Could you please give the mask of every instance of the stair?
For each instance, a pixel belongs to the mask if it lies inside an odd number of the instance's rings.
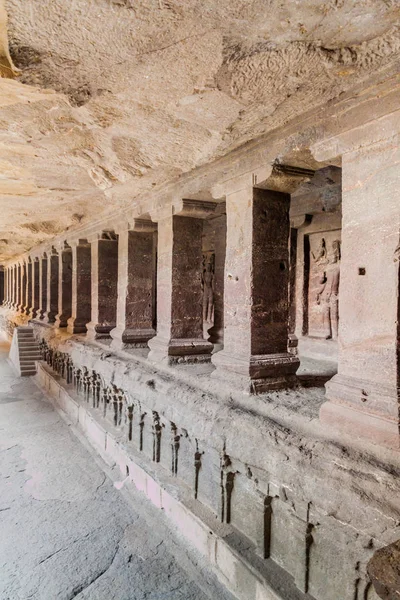
[[[34,334],[33,328],[28,326],[15,327],[11,348],[9,357],[12,363],[21,376],[30,376],[36,374],[36,361],[40,359],[39,347]]]

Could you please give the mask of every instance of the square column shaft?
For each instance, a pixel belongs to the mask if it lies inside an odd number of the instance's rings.
[[[59,256],[55,253],[50,254],[48,258],[47,285],[47,308],[43,320],[50,324],[54,324],[58,309],[58,290],[59,268]]]
[[[321,407],[320,416],[323,422],[347,432],[393,448],[399,448],[400,324],[399,274],[400,256],[400,207],[399,198],[400,184],[399,173],[400,149],[392,140],[366,145],[366,149],[346,153],[342,159],[342,178],[343,182],[342,205],[342,248],[340,280],[339,327],[339,354],[338,373],[326,385],[326,395],[329,401]]]
[[[148,358],[153,361],[178,362],[209,361],[213,345],[203,338],[203,306],[202,273],[203,269],[202,242],[203,218],[214,211],[216,204],[198,201],[184,201],[175,211],[180,213],[168,216],[159,220],[158,227],[157,307],[157,336],[149,341],[150,353]]]
[[[155,336],[156,332],[153,327],[155,254],[154,240],[156,225],[148,220],[135,219],[134,230],[127,230],[119,232],[118,252],[118,291],[117,314],[117,327],[110,332],[113,339],[112,347],[118,349],[127,346],[146,347],[148,340]]]
[[[289,243],[290,225],[289,220],[290,194],[268,190],[254,189],[250,185],[227,196],[227,244],[225,270],[224,350],[215,354],[212,360],[217,368],[213,375],[227,380],[247,392],[257,393],[292,386],[296,381],[295,373],[299,365],[299,359],[288,352],[288,325]]]
[[[40,269],[39,260],[35,259],[32,264],[32,303],[31,318],[34,319],[37,317],[40,306]]]
[[[17,300],[17,267],[15,264],[12,268],[12,272],[11,276],[12,282],[12,308],[16,309],[18,301]]]
[[[33,289],[32,285],[33,275],[33,264],[30,260],[27,264],[27,301],[26,314],[30,316],[32,316],[33,297]]]
[[[87,327],[89,336],[94,339],[109,338],[111,330],[115,328],[117,316],[118,271],[118,238],[115,239],[103,238],[95,240],[91,242],[91,262],[92,266],[91,277],[92,301],[91,310],[91,321]]]
[[[24,262],[22,265],[21,277],[22,295],[21,310],[22,314],[28,314],[29,310],[28,309],[28,282],[27,263]]]
[[[48,276],[47,278],[48,263],[47,256],[40,259],[40,309],[38,315],[41,320],[43,320],[47,309],[47,288]]]
[[[91,315],[91,246],[86,240],[82,240],[77,244],[72,245],[72,314],[67,327],[68,331],[73,334],[86,333],[87,329],[87,325],[90,321]]]
[[[58,313],[56,317],[56,326],[60,328],[67,327],[68,321],[71,317],[72,313],[72,249],[68,248],[61,251],[59,257],[59,270],[58,293]]]
[[[20,264],[19,263],[16,267],[16,310],[21,310],[22,306],[22,268]]]

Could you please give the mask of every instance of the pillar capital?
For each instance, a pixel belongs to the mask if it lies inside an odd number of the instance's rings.
[[[315,143],[311,148],[311,152],[315,159],[320,162],[325,162],[330,161],[347,154],[358,151],[364,147],[382,142],[391,138],[399,133],[399,129],[400,109],[389,114],[357,127],[352,127],[335,136],[328,137]]]
[[[203,219],[208,217],[212,215],[216,209],[217,203],[200,200],[186,199],[180,199],[173,203],[172,212],[173,215],[180,215],[178,216],[197,218]]]

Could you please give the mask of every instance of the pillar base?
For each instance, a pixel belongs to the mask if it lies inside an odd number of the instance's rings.
[[[337,374],[326,385],[326,394],[328,401],[323,404],[320,410],[320,420],[331,427],[348,433],[353,436],[366,439],[370,442],[385,446],[394,449],[400,450],[400,420],[398,412],[398,388],[378,385],[359,379],[347,377]]]
[[[115,323],[110,323],[106,324],[102,323],[97,323],[89,322],[86,327],[87,329],[87,337],[92,340],[109,339],[111,338],[110,332],[115,328]]]
[[[122,330],[116,326],[111,332],[111,336],[113,340],[111,346],[113,349],[118,350],[132,348],[147,348],[149,340],[155,337],[156,331],[152,328],[147,328],[135,329],[131,328]]]
[[[49,324],[54,324],[56,319],[56,317],[55,313],[51,312],[45,312],[43,315],[43,317],[41,317],[43,322]]]
[[[38,309],[33,308],[32,307],[28,313],[27,313],[30,320],[32,320],[36,319],[38,311]]]
[[[257,355],[242,357],[234,356],[230,355],[224,350],[213,355],[212,361],[216,368],[211,377],[224,380],[232,387],[245,393],[252,394],[258,394],[274,390],[291,388],[297,384],[296,372],[300,365],[298,357],[288,353],[283,353],[267,355]]]
[[[210,362],[213,345],[209,342],[203,339],[172,339],[168,340],[156,336],[147,343],[150,348],[148,359],[153,362],[165,362],[169,364],[184,363],[199,363]]]
[[[68,333],[73,334],[85,334],[87,331],[87,323],[84,322],[77,319],[78,318],[70,317],[72,318],[68,319],[67,325],[67,329]]]
[[[55,327],[60,328],[66,328],[68,325],[68,321],[70,317],[69,317],[66,315],[61,314],[57,314],[55,318]]]

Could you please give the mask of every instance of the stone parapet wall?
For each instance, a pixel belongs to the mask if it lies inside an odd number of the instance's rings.
[[[91,409],[92,401],[86,402],[82,393],[76,398],[73,386],[66,386],[78,404],[74,411],[90,411],[93,433],[101,429],[112,436],[117,448],[148,473],[153,473],[157,489],[174,491],[190,499],[192,509],[203,522],[226,528],[222,536],[241,565],[246,563],[259,579],[272,577],[266,588],[247,596],[229,583],[230,588],[241,598],[314,598],[318,600],[352,600],[357,597],[369,600],[376,598],[366,575],[366,565],[376,549],[396,540],[399,536],[399,486],[400,458],[398,453],[376,447],[363,447],[342,436],[341,441],[317,420],[318,409],[324,394],[320,389],[296,389],[285,394],[272,393],[245,399],[224,394],[208,377],[152,367],[137,353],[111,353],[105,344],[89,343],[57,333],[50,327],[34,325],[38,339],[46,338],[55,351],[67,352],[76,367],[97,371],[106,387],[112,385],[125,392],[125,405],[116,426],[114,409],[111,402],[105,417],[102,407]],[[275,581],[285,581],[290,589],[276,596],[266,590]],[[283,578],[271,575],[276,565],[287,573]],[[119,459],[123,471],[133,472],[131,464]],[[105,439],[101,433],[97,447],[103,452]],[[129,405],[131,409],[131,441],[129,437]],[[51,383],[53,391],[59,389],[58,384]]]

